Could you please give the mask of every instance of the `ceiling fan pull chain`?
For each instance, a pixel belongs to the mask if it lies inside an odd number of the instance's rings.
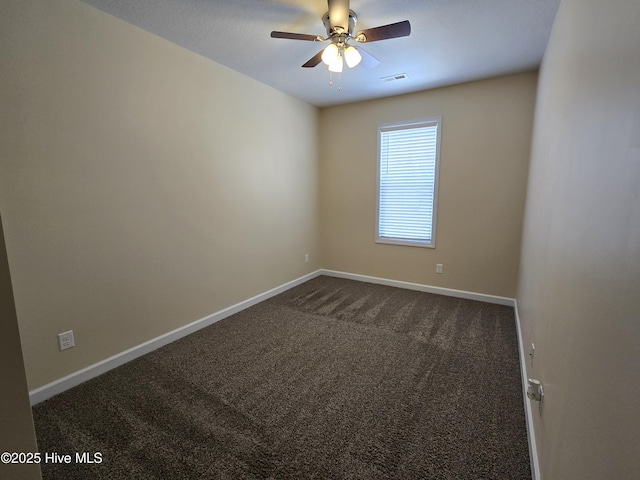
[[[341,73],[342,72],[338,73],[338,91],[341,91]],[[333,80],[332,78],[333,72],[329,71],[330,80],[329,81],[329,86],[333,86]]]

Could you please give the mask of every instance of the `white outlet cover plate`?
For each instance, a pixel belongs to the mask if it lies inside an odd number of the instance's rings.
[[[71,348],[75,346],[74,338],[72,330],[58,334],[59,345],[60,351],[65,350]]]

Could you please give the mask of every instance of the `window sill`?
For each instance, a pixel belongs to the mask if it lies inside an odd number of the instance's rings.
[[[383,238],[376,238],[374,243],[395,245],[416,247],[429,248],[435,248],[435,242],[415,241],[403,239]]]

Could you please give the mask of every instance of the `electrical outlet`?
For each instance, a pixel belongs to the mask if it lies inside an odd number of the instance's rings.
[[[304,262],[307,263],[309,262],[309,254],[305,254],[304,257]]]
[[[73,331],[72,330],[58,334],[59,345],[60,351],[66,350],[75,346]]]
[[[443,264],[436,264],[436,273],[441,274],[443,273]]]

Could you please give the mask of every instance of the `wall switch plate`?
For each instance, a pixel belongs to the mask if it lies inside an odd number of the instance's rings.
[[[58,334],[59,345],[60,351],[66,350],[75,346],[73,331],[72,330]]]
[[[309,262],[309,254],[305,254],[304,257],[304,262],[307,263]]]
[[[436,264],[436,273],[441,274],[443,273],[443,264]]]

